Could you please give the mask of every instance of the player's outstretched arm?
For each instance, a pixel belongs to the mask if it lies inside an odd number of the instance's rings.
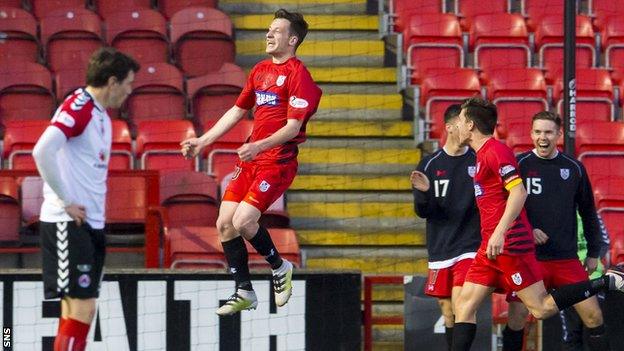
[[[240,158],[243,161],[250,161],[254,159],[258,153],[274,147],[283,144],[297,136],[301,128],[303,121],[301,120],[288,118],[285,126],[282,127],[269,137],[249,143],[244,144],[237,150]]]
[[[49,126],[40,137],[33,150],[33,155],[38,171],[43,179],[64,203],[65,209],[69,216],[76,221],[77,225],[81,225],[85,219],[86,215],[84,206],[76,204],[70,197],[64,182],[58,165],[56,161],[58,152],[65,144],[67,139],[64,133],[58,128],[53,126]]]
[[[227,111],[217,122],[214,126],[200,137],[198,138],[190,138],[180,142],[182,155],[188,159],[192,158],[198,155],[204,147],[211,145],[213,143],[232,128],[233,128],[236,123],[242,119],[248,110],[242,109],[235,105]]]

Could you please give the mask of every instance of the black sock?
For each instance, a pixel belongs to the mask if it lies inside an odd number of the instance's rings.
[[[448,348],[449,351],[452,351],[453,332],[453,327],[445,327],[445,332],[446,340]]]
[[[226,259],[230,268],[230,272],[233,276],[237,287],[246,290],[253,290],[250,280],[250,276],[248,264],[248,253],[243,238],[240,236],[233,239],[222,243]]]
[[[524,329],[518,330],[514,330],[506,326],[503,332],[503,351],[520,351],[523,349],[523,345]]]
[[[453,342],[452,351],[469,351],[470,349],[476,334],[476,324],[472,323],[455,323],[453,333]]]
[[[587,341],[588,347],[589,345],[589,350],[594,351],[606,351],[610,350],[609,342],[606,331],[604,325],[599,326],[594,328],[587,328],[588,336]]]
[[[266,261],[270,264],[272,269],[278,269],[282,264],[282,259],[279,254],[266,228],[260,226],[255,236],[249,241],[259,254],[265,257]]]
[[[591,280],[563,286],[556,289],[551,294],[557,306],[560,311],[586,299],[602,291],[607,291],[609,288],[610,279],[607,275]]]

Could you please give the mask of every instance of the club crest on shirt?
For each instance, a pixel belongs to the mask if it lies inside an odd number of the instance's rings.
[[[276,85],[278,86],[282,86],[284,84],[286,77],[285,75],[279,75],[276,80]]]
[[[263,180],[259,185],[259,190],[262,192],[266,192],[270,188],[270,184],[267,182]]]
[[[523,280],[522,279],[521,275],[518,271],[511,276],[513,283],[517,285],[521,285]]]
[[[474,166],[468,166],[467,169],[468,173],[470,177],[474,178],[474,177],[476,173],[476,167]]]
[[[563,180],[567,180],[569,178],[570,174],[570,170],[566,168],[561,168],[560,171],[560,175]]]
[[[85,273],[85,274],[80,275],[78,279],[78,283],[80,287],[85,288],[89,287],[91,283],[91,280],[88,274]]]
[[[299,98],[295,96],[291,96],[290,98],[289,105],[295,108],[305,108],[309,106],[308,101],[302,98]]]

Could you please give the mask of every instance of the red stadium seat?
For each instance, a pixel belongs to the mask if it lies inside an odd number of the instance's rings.
[[[213,268],[226,268],[227,266],[217,229],[213,227],[183,227],[168,230],[165,245],[165,267],[181,269]],[[301,266],[301,259],[299,247],[295,233],[292,229],[271,229],[271,237],[278,251],[282,257],[287,259],[296,266]],[[269,268],[268,264],[260,254],[245,240],[249,256],[249,268]]]
[[[607,18],[612,16],[620,18],[624,17],[624,8],[619,2],[611,0],[590,0],[591,12],[594,17],[594,24],[599,30],[603,29],[607,21]]]
[[[29,0],[32,8],[32,12],[39,20],[49,15],[54,12],[58,11],[73,10],[84,10],[86,6],[85,0]]]
[[[54,110],[55,104],[55,100],[52,91],[52,79],[48,70],[41,65],[29,62],[18,62],[10,64],[4,64],[0,65],[0,119],[4,125],[12,121],[41,120],[49,120]]]
[[[59,102],[64,100],[67,96],[71,94],[77,89],[85,86],[87,66],[77,66],[62,67],[56,72],[55,77],[56,96]]]
[[[558,77],[563,76],[563,43],[564,37],[562,16],[549,16],[542,17],[535,32],[535,41],[536,49],[539,53],[539,61],[540,67],[546,70],[546,77],[549,82],[553,82]],[[590,68],[596,65],[594,33],[590,19],[585,16],[576,16],[576,68]]]
[[[585,152],[579,156],[579,160],[583,162],[589,175],[591,181],[595,182],[602,178],[607,178],[620,177],[624,172],[624,156],[620,153],[598,152]]]
[[[220,118],[228,110],[234,105],[238,96],[244,87],[246,79],[246,75],[241,68],[233,64],[225,63],[218,71],[187,80],[187,89],[189,98],[191,101],[191,107],[194,118],[202,125],[206,124],[210,120],[214,121]]]
[[[114,14],[121,12],[126,12],[130,10],[152,9],[151,5],[152,1],[150,0],[119,0],[115,1],[107,0],[98,0],[96,5],[98,14],[105,20]]]
[[[529,67],[531,53],[528,40],[528,32],[524,20],[520,15],[502,13],[504,14],[482,15],[474,18],[470,31],[470,46],[473,48],[475,57],[475,67],[483,70],[513,68],[524,68]]]
[[[174,54],[175,60],[189,77],[197,76],[216,71],[226,62],[234,63],[235,49],[232,37],[232,24],[230,18],[224,13],[214,8],[191,7],[176,12],[171,19],[171,39],[174,44]]]
[[[29,226],[39,221],[39,217],[43,200],[43,179],[39,176],[29,176],[22,179],[20,186],[21,216],[25,225]]]
[[[0,42],[0,65],[12,62],[31,62],[35,63],[39,57],[39,51],[37,37],[37,25],[36,21],[32,15],[22,9],[3,6],[0,7],[0,32],[3,33]]]
[[[51,12],[41,19],[41,42],[45,49],[45,54],[48,64],[52,71],[56,71],[64,67],[86,67],[89,59],[94,51],[101,47],[104,43],[102,33],[102,27],[99,17],[95,13],[85,9],[62,10]]]
[[[140,160],[140,169],[167,170],[198,170],[197,157],[193,160],[187,160],[181,155],[179,143],[183,140],[188,138],[195,137],[195,133],[192,123],[187,120],[179,120],[175,121],[143,121],[138,123],[138,132],[136,142],[136,152],[137,156]]]
[[[476,95],[480,95],[480,86],[479,79],[475,71],[471,69],[457,68],[447,68],[445,69],[429,70],[423,79],[420,88],[420,105],[425,107],[425,117],[429,138],[441,138],[444,134],[444,112],[449,105],[459,103],[465,99]]]
[[[132,152],[132,143],[130,131],[125,121],[114,119],[112,121],[112,148],[109,163],[109,169],[116,170],[129,170],[134,168],[134,158]]]
[[[23,7],[23,1],[21,0],[0,0],[0,7],[7,8],[13,8],[22,9]]]
[[[596,205],[598,208],[615,207],[624,209],[624,178],[612,177],[614,178],[599,178],[592,183]]]
[[[200,7],[217,8],[217,0],[158,0],[159,9],[165,16],[170,19],[178,12],[184,9],[191,7]]]
[[[624,263],[624,208],[615,208],[607,207],[599,209],[599,212],[604,222],[611,241],[611,263],[614,264]]]
[[[19,232],[21,221],[21,213],[18,197],[18,188],[15,178],[11,176],[0,176],[0,243],[4,244],[17,242],[19,239]]]
[[[186,95],[184,94],[183,79],[182,73],[175,66],[164,63],[160,63],[147,66],[143,66],[140,71],[136,74],[132,94],[128,99],[126,103],[127,108],[130,119],[135,121],[152,120],[156,119],[161,120],[179,120],[186,117]]]
[[[180,171],[171,171],[161,172],[160,179],[160,204],[168,210],[169,228],[176,228],[184,226],[215,226],[218,213],[219,202],[217,192],[217,184],[212,177],[204,173],[185,170]]]
[[[110,15],[107,19],[107,36],[109,44],[121,51],[130,55],[141,64],[168,62],[170,54],[169,43],[167,37],[167,24],[165,19],[158,11],[146,9],[138,9],[138,10],[115,13]]]
[[[613,120],[615,107],[613,101],[613,85],[608,70],[604,69],[577,69],[576,72],[576,112],[577,124],[582,124],[591,121],[609,121]],[[555,82],[553,90],[553,100],[558,102],[557,107],[558,111],[562,116],[563,98],[563,80],[561,76]]]
[[[504,0],[497,0],[489,1],[485,7],[483,2],[479,0],[456,0],[455,3],[456,9],[456,13],[462,18],[461,23],[463,28],[467,31],[471,29],[474,17],[484,15],[491,15],[502,14],[508,12],[508,1]]]
[[[389,18],[390,16],[389,24],[394,32],[400,33],[403,32],[413,16],[418,15],[444,13],[444,2],[439,0],[392,0],[387,3],[389,3]]]
[[[555,16],[563,18],[564,14],[564,2],[556,0],[523,0],[521,3],[522,13],[526,18],[527,27],[532,31],[535,31],[542,18],[546,16]]]
[[[207,173],[215,178],[218,184],[222,185],[225,178],[233,173],[236,165],[241,161],[236,150],[232,149],[229,150],[225,149],[218,149],[210,152],[207,161]]]
[[[50,123],[48,120],[33,120],[31,121],[16,121],[5,124],[4,146],[3,151],[4,159],[8,161],[8,169],[31,170],[36,170],[36,166],[32,155],[32,151],[39,138]]]
[[[498,134],[500,138],[506,138],[509,125],[513,123],[520,123],[525,124],[527,131],[530,127],[532,116],[538,112],[548,110],[547,91],[544,77],[540,69],[526,69],[518,68],[516,69],[496,70],[488,72],[485,79],[487,82],[487,95],[489,100],[496,104],[498,115]]]
[[[146,197],[147,187],[145,179],[141,177],[131,176],[108,176],[107,181],[106,214],[106,221],[107,225],[135,225],[144,223],[145,221],[147,206]]]
[[[435,68],[456,68],[463,67],[464,58],[464,54],[462,34],[457,18],[453,15],[449,14],[415,14],[410,18],[404,33],[404,41],[406,50],[408,75],[411,79],[412,84],[418,84],[428,69]]]
[[[612,77],[618,82],[622,82],[624,77],[624,24],[621,20],[621,17],[612,16],[607,18],[605,21],[605,25],[601,33],[602,46],[605,50],[605,65],[606,67],[614,70]]]
[[[624,123],[620,122],[613,122],[591,121],[587,123],[577,124],[576,138],[577,154],[581,156],[587,152],[607,152],[620,153],[624,156]]]

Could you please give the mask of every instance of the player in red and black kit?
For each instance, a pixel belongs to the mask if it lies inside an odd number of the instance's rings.
[[[212,129],[199,138],[191,138],[181,142],[184,157],[194,157],[205,147],[211,144],[229,130],[255,106],[253,131],[245,144],[238,149],[240,160],[233,177],[226,190],[220,208],[217,225],[227,261],[236,283],[236,291],[216,313],[220,315],[228,315],[244,310],[257,308],[257,299],[252,287],[248,265],[248,255],[243,237],[265,258],[272,268],[276,306],[286,305],[292,291],[292,264],[280,256],[266,229],[258,225],[258,221],[262,213],[287,190],[296,175],[298,145],[306,140],[306,124],[311,116],[316,112],[322,93],[301,61],[295,57],[296,50],[307,34],[308,26],[301,14],[293,13],[281,9],[277,11],[266,35],[266,53],[272,57],[260,62],[251,70],[247,83],[233,107],[225,113]]]
[[[424,293],[437,298],[444,318],[446,339],[450,350],[454,320],[452,305],[459,295],[467,273],[481,241],[478,211],[472,191],[476,157],[474,151],[466,146],[460,146],[456,125],[461,106],[457,104],[448,107],[444,115],[447,139],[442,149],[422,159],[410,178],[413,186],[415,209],[418,216],[426,219],[426,226],[429,275]]]
[[[601,291],[612,290],[624,292],[624,273],[618,270],[609,270],[605,276],[597,279],[561,286],[548,295],[542,280],[541,268],[536,260],[532,229],[523,206],[527,195],[519,174],[516,160],[510,148],[496,140],[492,137],[497,121],[496,106],[478,98],[472,98],[463,103],[458,125],[460,142],[471,147],[477,152],[476,174],[474,180],[474,189],[481,220],[482,244],[468,273],[456,306],[456,316],[453,337],[453,350],[469,351],[476,332],[476,311],[481,302],[495,290],[514,291],[536,319],[544,319]]]
[[[561,135],[562,119],[554,112],[543,111],[534,115],[532,121],[531,136],[535,149],[517,156],[521,175],[525,182],[528,195],[525,206],[530,221],[533,227],[533,234],[536,245],[536,252],[544,280],[544,285],[549,289],[557,288],[562,285],[586,281],[596,269],[603,244],[602,234],[594,203],[594,198],[589,178],[583,164],[572,157],[557,150],[556,144]],[[593,296],[573,306],[588,329],[588,346],[591,351],[609,350],[609,343],[603,323],[603,317],[597,298]],[[509,344],[507,351],[521,350],[523,329],[527,312],[523,305],[511,300],[509,312],[509,324],[517,324],[516,330],[509,330],[504,336],[504,344]],[[577,209],[583,223],[583,232],[587,242],[587,257],[582,265],[577,254]]]

